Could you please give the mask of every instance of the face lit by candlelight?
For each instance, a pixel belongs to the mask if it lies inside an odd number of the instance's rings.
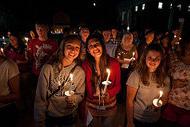
[[[99,41],[93,40],[95,39],[90,39],[88,45],[88,50],[91,55],[95,58],[100,58],[102,54],[102,47]]]
[[[160,52],[152,50],[148,52],[146,58],[146,64],[148,68],[149,72],[153,72],[156,71],[156,70],[160,64],[161,60],[161,56]]]
[[[65,44],[64,55],[64,59],[66,59],[72,62],[73,61],[77,58],[80,52],[80,41],[78,40],[72,40],[74,41]]]

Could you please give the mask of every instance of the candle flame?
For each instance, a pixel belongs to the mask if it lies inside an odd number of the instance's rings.
[[[110,69],[106,69],[107,73],[110,74]]]
[[[163,94],[163,92],[164,91],[160,90],[160,97],[158,98],[161,98]]]
[[[133,55],[134,58],[135,52],[133,52],[132,56]]]
[[[4,52],[2,47],[1,49],[0,47],[1,52],[3,53]]]

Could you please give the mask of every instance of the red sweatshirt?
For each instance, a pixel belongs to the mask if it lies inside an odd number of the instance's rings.
[[[110,65],[109,68],[111,73],[110,74],[109,81],[111,81],[111,84],[107,86],[107,91],[109,95],[109,98],[105,98],[105,100],[103,99],[104,101],[98,99],[100,98],[93,96],[95,90],[92,90],[95,88],[92,86],[91,79],[92,75],[92,71],[90,67],[89,61],[87,59],[82,65],[82,66],[85,72],[86,78],[86,91],[87,93],[86,102],[88,109],[94,117],[95,116],[108,116],[112,115],[112,113],[116,112],[117,108],[116,103],[116,95],[120,90],[120,66],[116,59],[110,57],[109,61]]]

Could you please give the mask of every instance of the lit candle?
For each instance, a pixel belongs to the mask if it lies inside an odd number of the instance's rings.
[[[157,104],[159,104],[159,102],[163,94],[163,91],[160,90],[160,95],[157,101]]]
[[[24,37],[25,41],[28,42],[29,40],[29,38],[28,37]]]
[[[133,51],[132,56],[130,59],[130,61],[135,60],[135,51],[134,53]]]
[[[74,91],[72,90],[73,84],[73,75],[72,72],[69,76],[70,79],[69,90],[65,91],[65,95],[68,96],[70,96],[74,94]]]
[[[110,73],[110,69],[106,69],[107,74],[108,73],[106,81],[109,81]]]
[[[110,69],[106,69],[106,71],[108,74],[105,82],[104,80],[102,83],[104,86],[103,92],[101,93],[105,94],[107,89],[107,86],[112,83],[109,81],[110,73]]]
[[[4,51],[4,49],[2,48],[0,48],[0,52],[2,52],[0,54],[3,56],[5,56]]]
[[[0,48],[1,52],[4,53],[4,49],[2,48]]]
[[[135,52],[132,53],[133,57],[135,56]]]
[[[161,89],[160,91],[159,94],[160,92],[159,98],[154,99],[153,101],[153,105],[157,107],[161,107],[162,106],[162,102],[161,98],[163,95],[163,91]]]

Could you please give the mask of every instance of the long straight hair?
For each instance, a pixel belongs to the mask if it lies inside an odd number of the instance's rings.
[[[89,40],[93,39],[95,42],[99,42],[102,48],[102,54],[100,58],[100,66],[99,64],[101,74],[100,73],[101,81],[102,81],[106,79],[106,68],[110,67],[109,66],[109,57],[106,52],[106,50],[105,43],[104,43],[102,35],[97,33],[95,33],[91,35],[87,38],[86,48],[87,46],[86,50],[87,60],[89,61],[90,67],[92,71],[92,74],[91,81],[93,85],[94,86],[95,86],[98,80],[98,76],[96,72],[95,65],[95,61],[94,57],[90,54],[88,50]]]
[[[155,72],[153,74],[153,78],[159,85],[156,87],[164,87],[166,84],[164,82],[165,79],[167,74],[166,75],[165,69],[164,56],[163,56],[164,54],[163,49],[160,44],[152,44],[148,45],[148,46],[143,53],[143,54],[140,59],[140,61],[136,68],[136,69],[140,76],[141,80],[143,84],[148,86],[150,84],[149,79],[150,73],[146,64],[146,57],[149,51],[156,51],[160,53],[161,55],[161,61]]]

